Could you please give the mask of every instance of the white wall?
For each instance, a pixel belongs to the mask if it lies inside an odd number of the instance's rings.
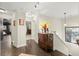
[[[11,26],[12,30],[12,37],[11,35],[12,39],[13,45],[18,48],[18,47],[25,46],[26,46],[26,29],[25,16],[25,12],[24,14],[21,10],[21,12],[20,11],[16,12],[15,12],[13,16],[15,17],[12,19],[12,28]],[[24,25],[19,25],[19,19],[23,19],[24,21]],[[15,20],[15,24],[16,23],[14,27],[13,21]]]
[[[64,19],[55,19],[53,20],[54,24],[54,29],[57,33],[60,38],[64,41],[65,41],[65,32]],[[76,16],[69,16],[66,20],[66,22],[67,26],[66,27],[78,26],[79,26],[79,15],[74,15]],[[69,47],[68,48],[69,52],[68,53],[72,55],[79,55],[79,54],[78,51],[79,53],[78,49],[79,49],[77,45],[68,43],[65,44]],[[61,42],[57,40],[56,43],[54,40],[55,45],[53,46],[60,51],[64,53],[67,53],[67,49]],[[57,44],[57,42],[58,42],[58,43]],[[60,46],[61,46],[61,47],[60,48]],[[63,48],[64,48],[64,49],[63,50]]]
[[[65,40],[65,32],[64,28],[65,30],[64,25],[64,20],[60,18],[53,18],[52,20],[52,24],[53,28],[52,26],[52,31],[55,31],[64,42]]]
[[[75,16],[68,17],[66,21],[67,25],[67,27],[69,27],[78,26],[79,28],[79,15],[75,15]],[[79,56],[79,46],[76,44],[70,43],[66,43],[69,48],[71,55],[75,56]]]
[[[79,56],[79,52],[78,54],[79,50],[77,49],[79,49],[78,45],[66,42],[66,44],[68,47],[68,51],[67,53],[67,48],[58,40],[53,42],[55,43],[54,46],[55,48],[62,52],[66,54],[68,54],[68,53],[74,56]],[[64,23],[64,19],[56,19],[56,18],[53,20],[54,24],[54,29],[57,33],[61,39],[64,38],[65,38],[65,34]],[[78,26],[79,28],[79,15],[74,15],[76,16],[69,16],[66,20],[66,22],[67,26],[65,27],[67,27]],[[64,39],[63,41],[65,41]]]
[[[68,27],[73,26],[79,26],[79,15],[75,15],[77,16],[72,16],[67,18],[66,22]]]
[[[18,47],[25,46],[26,46],[26,28],[25,27],[26,25],[24,21],[24,25],[19,25],[19,20],[16,20],[16,25],[14,26],[12,35],[13,37],[12,36],[13,41],[13,45],[18,48]]]
[[[70,51],[69,53],[68,47],[63,40],[59,39],[61,38],[59,37],[58,36],[54,31],[54,35],[53,38],[54,36],[53,42],[54,40],[53,45],[54,45],[53,48],[55,50],[57,50],[61,52],[66,55],[69,55]]]
[[[17,45],[21,46],[23,44],[24,46],[23,42],[22,44],[21,41],[24,42],[28,41],[26,40],[34,39],[38,44],[38,27],[39,29],[38,22],[38,18],[37,17],[35,18],[32,17],[27,19],[25,13],[21,11],[22,12],[18,11],[18,13],[16,10],[14,19],[16,20],[17,24],[18,25],[14,27],[12,24],[13,28],[12,26],[13,29],[12,30],[13,35],[12,33],[12,38],[14,45],[14,46],[19,47]],[[29,20],[31,21],[31,25],[32,33],[31,35],[26,35],[26,21],[30,21]],[[25,25],[23,26],[19,26],[18,23],[18,19],[20,19],[21,18],[25,19]],[[27,37],[24,36],[25,34],[26,36]],[[37,15],[36,14],[36,16],[37,16]],[[23,41],[23,40],[24,40],[25,41]]]
[[[54,32],[59,36],[57,37],[54,33],[54,50],[57,50],[65,54],[66,55],[70,54],[69,53],[68,47],[66,46],[65,41],[65,32],[64,19],[60,18],[53,18],[52,20],[52,24],[53,26],[52,31],[56,31]]]
[[[13,16],[11,15],[13,14],[8,13],[0,13],[0,17],[3,18],[5,18],[9,20],[10,18],[11,20]]]

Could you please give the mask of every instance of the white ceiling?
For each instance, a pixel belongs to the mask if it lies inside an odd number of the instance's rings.
[[[6,9],[10,11],[19,11],[17,10],[22,11],[29,12],[27,11],[37,12],[38,13],[39,11],[40,14],[45,15],[51,17],[63,17],[64,16],[64,12],[67,12],[68,17],[70,15],[78,15],[79,13],[79,3],[75,2],[40,2],[38,8],[34,9],[36,8],[34,8],[35,2],[0,2],[0,8]]]

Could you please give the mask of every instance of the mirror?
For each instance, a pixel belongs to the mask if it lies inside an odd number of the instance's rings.
[[[26,35],[31,35],[31,21],[26,21]]]

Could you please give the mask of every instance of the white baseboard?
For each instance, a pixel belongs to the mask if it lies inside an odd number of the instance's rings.
[[[17,45],[13,45],[14,47],[19,48],[25,46],[27,46],[26,43],[25,44]]]

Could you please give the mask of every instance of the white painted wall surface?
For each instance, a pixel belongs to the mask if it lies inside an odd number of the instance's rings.
[[[24,21],[24,25],[19,25],[19,20],[16,20],[16,26],[14,26],[13,33],[13,45],[18,48],[19,47],[26,46],[26,26],[25,28],[26,25]]]
[[[79,15],[75,15],[77,16],[68,17],[66,21],[68,27],[78,26],[79,28]],[[77,44],[69,43],[68,42],[66,43],[69,48],[70,52],[72,56],[79,56],[79,46]]]
[[[68,48],[68,52],[67,53],[67,48],[60,42],[62,41],[56,40],[54,42],[54,48],[55,48],[64,53],[67,54],[69,53],[70,54],[73,56],[79,56],[79,46],[76,44],[65,42],[65,44],[66,44]],[[54,26],[54,32],[55,30],[61,39],[64,38],[65,38],[65,33],[64,24],[63,26],[64,22],[65,21],[55,19],[53,20]],[[77,16],[71,16],[67,18],[66,23],[68,27],[79,26],[79,15],[75,15]],[[64,39],[63,41],[65,41]],[[62,23],[62,22],[63,22],[63,23]]]
[[[75,15],[77,16],[72,16],[67,18],[66,22],[68,27],[75,26],[79,26],[79,15]]]
[[[53,18],[52,20],[52,24],[53,28],[52,26],[52,31],[55,31],[64,42],[65,40],[65,29],[64,24],[64,20],[60,18]]]
[[[27,45],[26,44],[26,24],[24,20],[24,25],[19,25],[19,19],[24,19],[25,21],[25,15],[24,11],[15,11],[13,16],[14,18],[12,20],[12,41],[14,46],[18,48],[19,47]],[[16,25],[14,27],[13,23],[14,19],[16,21]]]
[[[53,45],[54,45],[53,48],[55,50],[57,50],[61,52],[66,55],[69,55],[70,51],[69,53],[68,47],[63,40],[59,39],[61,38],[57,36],[56,32],[52,33],[54,34],[54,37],[53,42],[54,40]]]
[[[65,54],[66,55],[70,54],[69,53],[68,47],[66,46],[65,41],[65,33],[64,20],[60,18],[53,18],[52,21],[53,28],[52,31],[55,31],[54,36],[54,43],[53,41],[54,45],[54,50],[57,50]],[[58,36],[59,37],[56,36],[57,34]],[[56,34],[56,35],[55,36],[55,34]]]
[[[17,33],[18,36],[17,41],[18,39],[17,45],[22,46],[26,46],[26,25],[24,21],[24,25],[19,25],[18,23],[18,30],[17,28],[18,34]],[[19,21],[18,20],[18,22],[19,22]]]

